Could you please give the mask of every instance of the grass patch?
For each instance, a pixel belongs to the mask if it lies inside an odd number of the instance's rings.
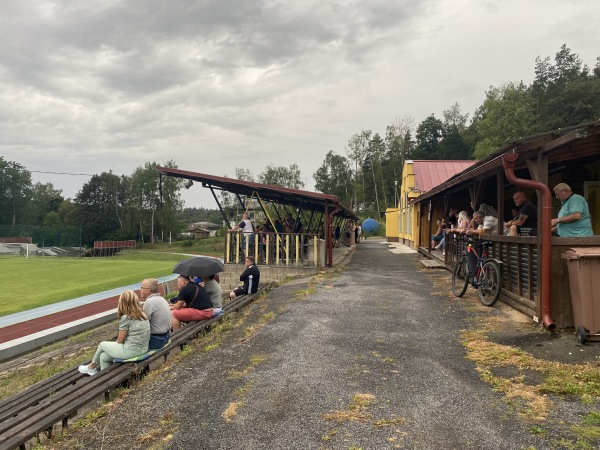
[[[463,344],[467,350],[467,357],[474,362],[482,380],[490,384],[494,390],[502,393],[507,404],[514,408],[525,422],[530,423],[530,433],[553,440],[559,448],[578,450],[588,450],[600,448],[600,412],[595,411],[586,415],[579,424],[573,425],[564,424],[567,436],[572,434],[574,438],[552,439],[556,434],[547,429],[553,424],[545,425],[549,412],[554,408],[553,398],[575,398],[592,405],[600,396],[600,363],[569,364],[539,359],[518,348],[490,342],[487,337],[490,332],[508,328],[510,324],[510,319],[500,316],[481,315],[474,319],[471,327],[461,333]],[[536,383],[531,384],[524,383],[526,377],[531,373],[535,374]]]
[[[265,326],[269,322],[275,318],[276,316],[275,312],[271,311],[271,312],[265,314],[261,316],[257,324],[252,325],[245,328],[244,333],[244,337],[240,339],[243,342],[250,338]]]
[[[242,378],[252,372],[257,365],[267,361],[269,356],[260,354],[258,355],[254,355],[249,358],[250,364],[241,371],[230,371],[229,378],[234,379]]]
[[[369,422],[370,415],[366,410],[371,403],[376,399],[372,394],[356,394],[350,403],[345,409],[326,414],[324,417],[325,420],[335,421],[340,423],[353,421],[364,422]]]
[[[237,412],[239,408],[244,406],[245,405],[241,402],[232,402],[234,403],[230,403],[226,410],[222,413],[222,415],[226,422],[231,422],[237,414]]]

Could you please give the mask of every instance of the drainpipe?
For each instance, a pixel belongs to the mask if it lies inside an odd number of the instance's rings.
[[[549,188],[544,184],[540,182],[519,178],[514,174],[515,163],[519,156],[517,153],[502,155],[502,161],[508,181],[517,186],[536,189],[539,198],[541,192],[542,202],[542,225],[541,230],[542,234],[541,249],[541,292],[542,320],[545,327],[550,331],[556,331],[556,326],[551,317],[551,302],[550,293],[551,271],[551,231],[552,195]]]

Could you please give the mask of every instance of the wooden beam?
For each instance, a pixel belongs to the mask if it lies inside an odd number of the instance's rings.
[[[541,153],[548,153],[568,143],[587,137],[587,129],[576,129],[542,146],[540,150]]]

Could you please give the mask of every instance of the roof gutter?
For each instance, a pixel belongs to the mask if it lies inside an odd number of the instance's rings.
[[[551,272],[551,227],[549,226],[551,222],[552,202],[552,195],[549,188],[543,183],[516,177],[514,170],[516,161],[520,155],[517,153],[508,154],[502,155],[502,162],[508,181],[516,186],[535,189],[538,194],[538,198],[542,197],[541,260],[541,292],[542,320],[545,327],[550,331],[556,331],[556,326],[551,316],[551,299],[550,294]]]

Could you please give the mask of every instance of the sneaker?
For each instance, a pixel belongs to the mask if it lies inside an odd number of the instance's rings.
[[[445,250],[442,252],[442,256],[445,256],[446,253]]]
[[[477,279],[473,279],[472,284],[473,288],[477,288],[476,289],[478,288],[478,284],[476,280]]]
[[[96,374],[98,371],[96,368],[92,369],[89,368],[88,365],[80,365],[78,369],[80,373],[86,374],[91,376],[92,375]]]
[[[441,248],[441,244],[439,244],[434,247],[435,250],[439,250]]]

